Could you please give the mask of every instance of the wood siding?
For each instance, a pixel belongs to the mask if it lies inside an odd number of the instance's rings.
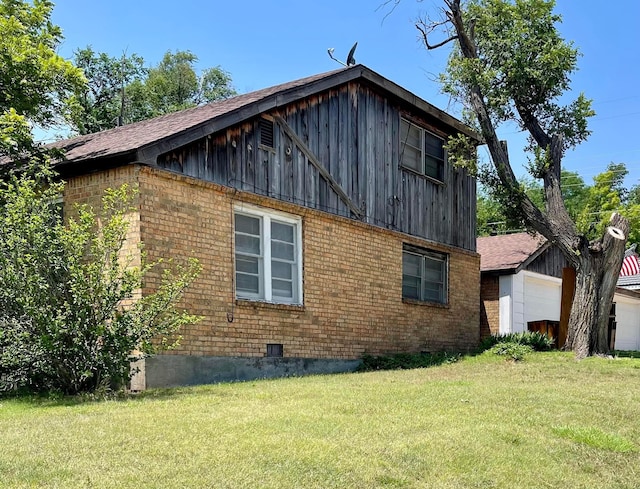
[[[362,221],[475,252],[476,200],[476,183],[465,171],[446,164],[443,183],[438,183],[400,167],[400,117],[407,116],[428,130],[444,138],[453,130],[427,115],[384,96],[364,85],[353,82],[263,115],[274,120],[273,148],[260,145],[260,119],[255,119],[159,156],[157,162],[159,167],[205,180]],[[321,164],[332,178],[327,180],[315,163]],[[344,192],[336,191],[336,183]],[[359,210],[362,216],[358,216],[354,209]]]
[[[562,278],[562,272],[563,268],[568,266],[566,259],[562,254],[558,248],[554,246],[550,246],[543,252],[525,268],[528,271],[550,276],[560,278]]]

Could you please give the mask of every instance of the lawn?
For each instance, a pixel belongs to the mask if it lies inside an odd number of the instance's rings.
[[[422,369],[270,380],[148,392],[127,399],[103,401],[0,399],[0,487],[7,488],[359,488],[382,487],[407,488],[638,488],[640,484],[640,358],[574,360],[571,354],[557,353],[533,353],[517,364],[489,354],[465,358],[457,363]]]

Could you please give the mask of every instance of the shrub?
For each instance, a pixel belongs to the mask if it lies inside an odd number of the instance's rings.
[[[399,353],[383,356],[379,356],[363,355],[361,363],[357,370],[362,371],[389,370],[405,369],[424,368],[444,364],[453,363],[459,360],[460,354],[453,354],[445,352],[439,352],[437,353]]]
[[[505,356],[514,361],[519,361],[523,359],[526,354],[532,353],[535,351],[531,346],[523,344],[510,342],[503,342],[495,345],[488,350],[487,351],[500,356]]]
[[[501,335],[493,335],[483,339],[479,346],[479,352],[482,352],[492,348],[494,346],[503,343],[507,343],[525,345],[531,347],[533,351],[550,351],[554,346],[554,340],[539,332],[523,332],[521,333],[512,333]]]
[[[77,207],[75,216],[64,226],[56,200],[63,186],[50,180],[43,187],[36,179],[23,176],[10,178],[0,188],[0,293],[0,392],[23,390],[37,391],[58,390],[66,394],[121,387],[131,376],[130,361],[174,345],[178,339],[174,335],[181,326],[197,321],[197,317],[177,310],[174,305],[199,272],[199,264],[194,260],[180,267],[165,263],[144,263],[138,267],[131,266],[131,260],[122,251],[128,229],[128,215],[135,192],[126,186],[105,192],[101,213],[97,214],[87,206]],[[164,267],[156,291],[134,301],[148,272],[157,267]]]

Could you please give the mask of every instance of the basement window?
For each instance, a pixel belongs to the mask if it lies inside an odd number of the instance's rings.
[[[268,344],[266,345],[267,349],[266,356],[269,357],[283,357],[283,344]]]
[[[402,117],[400,130],[401,138],[401,165],[419,174],[432,178],[441,182],[444,178],[444,169],[446,160],[445,143],[444,139],[437,136],[417,125],[403,118]]]
[[[448,255],[408,245],[403,245],[403,261],[402,294],[403,299],[446,304],[448,300],[447,296],[448,280]]]
[[[302,304],[302,247],[301,218],[281,213],[277,213],[244,204],[236,207],[234,216],[235,228],[235,292],[238,299],[258,300],[286,304]]]

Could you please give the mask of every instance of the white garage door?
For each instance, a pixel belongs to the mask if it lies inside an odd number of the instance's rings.
[[[525,325],[530,321],[551,320],[558,321],[560,317],[561,293],[561,281],[552,277],[546,277],[542,275],[527,274],[524,278],[524,295],[525,299],[524,310],[524,315]]]
[[[613,299],[616,303],[616,327],[615,350],[640,350],[640,301],[627,299],[617,296]]]

